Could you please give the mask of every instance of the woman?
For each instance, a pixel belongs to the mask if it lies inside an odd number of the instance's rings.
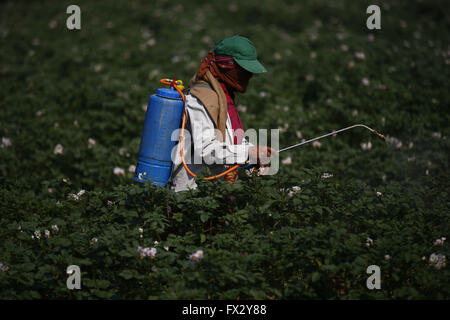
[[[248,160],[255,164],[259,159],[273,155],[276,151],[266,146],[254,146],[245,139],[243,133],[243,126],[238,114],[234,99],[235,92],[244,93],[253,74],[267,71],[257,59],[256,50],[249,39],[239,36],[232,36],[221,40],[215,47],[202,61],[196,75],[191,79],[185,105],[187,116],[183,149],[188,169],[197,175],[203,168],[208,167],[211,175],[216,175],[225,171],[230,165],[243,164]],[[171,188],[177,192],[197,187],[194,178],[189,174],[181,163],[180,148],[179,144],[172,158],[174,163],[171,184]],[[237,178],[237,169],[225,175],[225,180],[233,184]]]

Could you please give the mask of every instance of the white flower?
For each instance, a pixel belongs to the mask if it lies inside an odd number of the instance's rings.
[[[79,196],[75,194],[71,193],[67,196],[68,199],[79,200]]]
[[[380,197],[382,196],[382,193],[377,191],[376,194],[379,198]]]
[[[45,230],[45,236],[48,238],[50,238],[50,231],[49,230]]]
[[[372,239],[368,237],[366,240],[365,246],[368,247],[372,246],[373,245],[373,241]]]
[[[54,149],[54,154],[63,154],[63,146],[61,144],[57,144]]]
[[[368,86],[370,83],[370,82],[367,78],[363,78],[361,81],[364,86]]]
[[[115,175],[125,175],[125,173],[124,169],[117,167],[113,169],[115,170],[113,171]]]
[[[141,233],[143,233],[143,228],[139,227],[141,228],[138,228],[138,232]]]
[[[412,149],[414,144],[413,142],[410,142],[408,146],[409,149]]]
[[[148,256],[152,259],[154,259],[156,254],[157,250],[156,248],[153,248],[148,251],[147,252],[147,256]]]
[[[143,248],[139,246],[138,248],[138,252],[139,252],[142,259],[146,257],[144,256],[148,256],[152,259],[154,259],[157,251],[156,248],[151,248],[153,249],[147,248]]]
[[[433,132],[432,135],[433,138],[437,138],[437,139],[441,138],[441,133],[439,132]]]
[[[433,246],[439,246],[439,245],[443,246],[446,239],[445,237],[440,237],[442,238],[436,239],[436,240],[433,244]]]
[[[126,155],[124,156],[128,157],[131,155],[127,152],[126,153],[126,148],[122,147],[119,149],[119,154],[122,156]]]
[[[94,139],[90,138],[88,140],[88,148],[90,149],[94,147],[95,147],[96,143],[96,141]]]
[[[267,93],[263,91],[262,90],[259,94],[259,96],[263,98],[267,96]]]
[[[247,106],[243,105],[239,105],[237,108],[239,112],[243,112],[243,113],[247,112]]]
[[[430,255],[429,259],[429,263],[433,263],[437,262],[438,258],[438,256],[434,253]]]
[[[288,195],[292,197],[294,194],[300,191],[301,191],[301,187],[297,186],[292,186],[290,192],[289,190]]]
[[[68,199],[79,200],[81,196],[85,193],[85,190],[81,190],[76,194],[72,194],[74,193],[68,194],[67,198],[68,196]]]
[[[51,227],[53,231],[58,232],[59,230],[58,226],[56,225],[52,225],[52,227]]]
[[[39,117],[43,115],[44,113],[44,111],[39,110],[35,113],[36,117]]]
[[[321,177],[321,179],[327,179],[333,177],[333,175],[328,173],[323,173]]]
[[[352,114],[353,116],[357,116],[358,114],[358,110],[356,109],[354,110],[353,110]]]
[[[386,261],[390,260],[391,256],[390,258],[390,255],[385,255],[384,258]]]
[[[169,251],[169,246],[164,246],[164,250]]]
[[[398,139],[394,137],[387,136],[386,139],[386,143],[389,144],[395,145],[395,147],[399,149],[400,148],[402,147],[402,142]]]
[[[0,271],[1,271],[5,272],[9,270],[9,267],[5,265],[2,263],[0,263]]]
[[[7,147],[11,146],[11,140],[9,138],[3,137],[2,138],[2,142],[1,147],[2,149],[6,149]]]
[[[140,254],[141,258],[144,258],[146,254],[145,255],[144,249],[140,246],[138,246],[137,250]]]
[[[94,244],[99,240],[97,238],[93,237],[90,241],[91,246],[92,245]]]
[[[441,268],[446,266],[446,256],[441,254],[436,254],[434,253],[430,255],[429,260],[429,265],[434,267],[436,269],[441,269]]]
[[[361,148],[364,150],[370,150],[372,147],[372,145],[370,141],[367,143],[361,143]]]
[[[301,139],[302,138],[302,134],[301,131],[296,131],[296,134],[297,138]]]
[[[203,251],[201,250],[199,250],[194,253],[190,255],[189,260],[190,258],[190,262],[191,264],[198,263],[203,257]]]
[[[345,44],[341,44],[340,49],[344,52],[348,51],[349,47]]]
[[[291,164],[292,162],[292,160],[290,156],[288,157],[287,158],[282,160],[282,164],[287,165]]]
[[[321,147],[321,143],[318,141],[314,141],[313,144],[312,144],[314,148],[320,148]]]
[[[134,165],[130,165],[128,169],[129,172],[131,173],[135,173],[136,169],[136,166]]]
[[[156,44],[156,40],[152,38],[148,40],[146,44],[148,46],[152,46]]]
[[[74,120],[73,123],[74,126],[79,126],[79,124],[77,120]]]
[[[365,60],[365,54],[362,52],[356,52],[355,55],[356,58],[361,60]]]
[[[36,230],[34,233],[34,236],[38,239],[42,238],[41,237],[41,233],[40,230]]]
[[[104,67],[100,64],[95,64],[93,68],[95,72],[100,72],[103,68]]]

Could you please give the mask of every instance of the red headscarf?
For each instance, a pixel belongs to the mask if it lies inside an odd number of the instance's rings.
[[[245,92],[250,78],[251,78],[252,74],[241,67],[235,62],[233,58],[229,57],[221,56],[215,56],[215,52],[210,51],[207,57],[203,58],[200,66],[197,72],[197,77],[201,79],[205,74],[208,69],[214,77],[227,85],[231,88],[241,93]]]

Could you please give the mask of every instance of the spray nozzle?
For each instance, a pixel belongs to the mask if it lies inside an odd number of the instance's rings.
[[[385,136],[374,130],[372,132],[375,134],[381,139],[385,141],[386,137],[385,139]]]

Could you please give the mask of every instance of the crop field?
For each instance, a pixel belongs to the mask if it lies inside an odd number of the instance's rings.
[[[450,19],[446,0],[357,1],[353,0],[249,1],[62,1],[48,1],[3,1],[0,6],[0,299],[228,299],[232,300],[343,299],[450,299],[449,193]],[[148,99],[161,86],[159,79],[176,77],[188,83],[209,50],[222,38],[237,34],[251,39],[267,72],[253,77],[245,94],[237,94],[236,103],[245,129],[280,129],[280,149],[359,122],[373,128],[388,137],[385,142],[361,127],[280,154],[280,171],[274,176],[249,176],[241,169],[236,184],[198,179],[198,189],[177,194],[169,189],[133,181]],[[81,8],[81,30],[68,30],[66,8],[73,3]],[[377,3],[381,10],[381,29],[368,30],[366,8]],[[66,285],[69,265],[80,266],[81,290],[69,290]],[[369,266],[379,266],[379,288],[368,289]]]

